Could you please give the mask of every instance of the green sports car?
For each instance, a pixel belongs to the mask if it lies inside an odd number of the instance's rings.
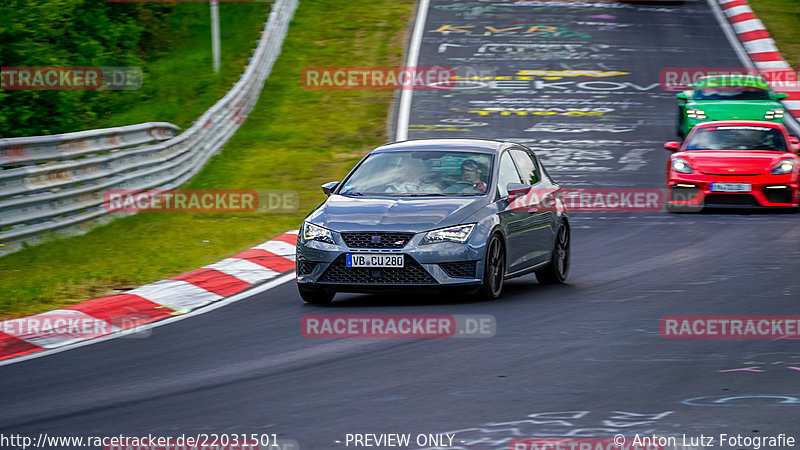
[[[690,87],[694,89],[684,91],[676,95],[679,105],[677,129],[679,137],[685,137],[694,126],[701,122],[721,120],[763,120],[783,123],[784,109],[780,102],[788,94],[772,92],[766,80],[758,76],[744,75],[718,75],[702,77]]]

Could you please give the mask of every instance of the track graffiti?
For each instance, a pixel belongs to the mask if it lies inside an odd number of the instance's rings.
[[[428,447],[422,450],[507,450],[511,440],[522,438],[553,437],[606,437],[619,433],[655,433],[657,428],[674,411],[666,411],[655,413],[644,413],[620,411],[600,412],[578,410],[567,411],[541,412],[529,414],[522,419],[502,422],[489,422],[476,426],[446,432],[450,434],[455,434],[454,445],[447,447]]]

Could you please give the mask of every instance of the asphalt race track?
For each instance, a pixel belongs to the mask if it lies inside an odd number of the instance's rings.
[[[215,311],[154,329],[149,337],[117,339],[1,367],[2,401],[0,431],[35,436],[144,435],[169,436],[203,433],[270,433],[297,441],[302,450],[344,448],[346,433],[455,433],[454,445],[437,448],[507,449],[510,439],[561,436],[609,438],[621,434],[776,436],[782,432],[800,439],[800,349],[794,340],[670,340],[660,337],[659,319],[672,315],[797,315],[800,291],[800,215],[717,211],[691,215],[645,212],[577,213],[573,215],[572,268],[568,286],[541,286],[532,275],[508,282],[503,299],[481,303],[462,297],[340,294],[330,308],[303,304],[292,281]],[[479,72],[489,81],[460,84],[457,89],[414,91],[409,137],[479,137],[516,140],[530,146],[540,155],[556,180],[568,187],[663,187],[667,153],[662,142],[675,139],[675,95],[658,87],[660,70],[669,67],[737,67],[741,64],[705,1],[663,5],[630,2],[566,3],[432,0],[420,52],[419,66],[451,66],[461,73]],[[490,314],[496,318],[496,335],[486,339],[304,339],[299,323],[305,314]],[[513,80],[520,70],[542,70],[533,80]],[[492,77],[511,77],[500,85],[489,83]],[[598,70],[594,75],[575,75],[576,70]]]

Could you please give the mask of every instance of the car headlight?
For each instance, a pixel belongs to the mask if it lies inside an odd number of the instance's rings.
[[[795,167],[795,161],[790,159],[780,160],[770,173],[778,175],[791,173]]]
[[[766,120],[781,119],[782,119],[784,115],[784,109],[780,108],[775,108],[768,111],[767,110],[764,117]]]
[[[707,118],[704,111],[698,109],[692,108],[688,109],[687,110],[687,116],[688,118],[697,119],[705,119]]]
[[[334,244],[333,236],[331,231],[325,228],[308,222],[304,222],[301,236],[304,241],[318,241],[327,243]]]
[[[470,224],[468,225],[462,225],[443,228],[427,232],[421,243],[451,242],[462,243],[466,242],[474,228],[475,224]]]
[[[684,159],[679,157],[674,157],[671,161],[671,166],[674,171],[682,173],[692,173],[693,171],[691,167],[688,162]]]

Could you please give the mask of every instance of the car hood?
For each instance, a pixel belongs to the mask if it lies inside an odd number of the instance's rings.
[[[322,225],[335,231],[393,231],[418,232],[459,224],[489,202],[488,197],[474,197],[442,198],[436,197],[416,198],[368,197],[351,197],[339,195],[333,195],[310,215],[306,220]]]
[[[734,120],[738,119],[743,120],[764,120],[765,113],[770,110],[776,108],[782,108],[781,104],[771,101],[760,100],[744,101],[727,101],[708,100],[691,102],[686,106],[689,108],[695,108],[704,111],[707,118],[706,120]]]
[[[675,154],[687,160],[694,171],[707,174],[732,175],[755,175],[770,172],[781,159],[794,158],[794,154],[775,151],[719,150],[693,150]]]

